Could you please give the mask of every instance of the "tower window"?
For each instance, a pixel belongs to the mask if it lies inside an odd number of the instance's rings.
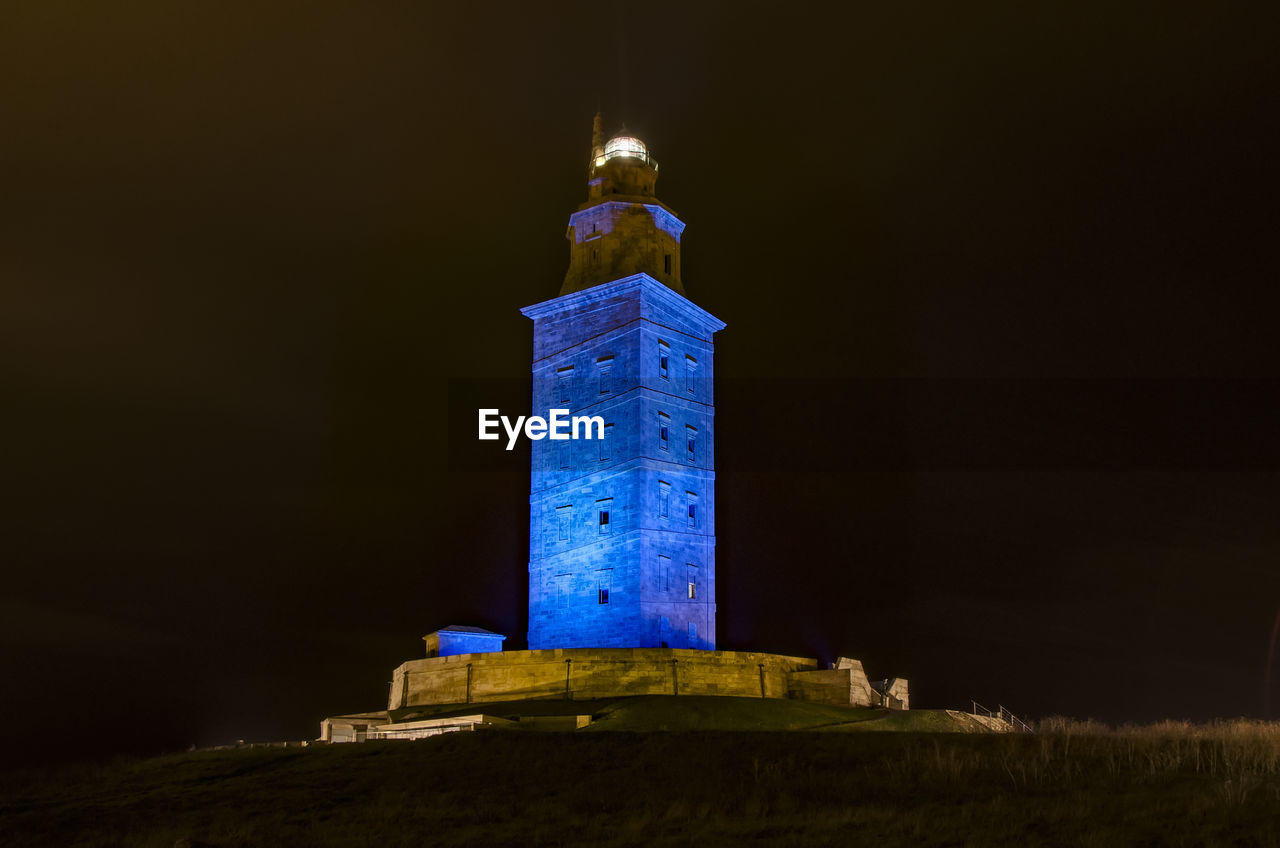
[[[571,441],[566,441],[561,442],[558,448],[559,460],[559,466],[561,470],[570,468],[571,450]]]
[[[672,258],[671,254],[664,254],[664,273],[669,274],[671,273],[672,262]]]
[[[611,526],[612,498],[606,498],[596,502],[597,510],[599,535],[609,535],[611,532]]]
[[[663,379],[669,379],[669,365],[670,347],[665,343],[659,340],[659,377]]]
[[[687,520],[689,529],[696,529],[698,525],[697,521],[698,517],[698,496],[692,492],[687,492]]]
[[[692,357],[686,356],[686,388],[689,393],[695,393],[696,389],[696,379],[697,361]]]
[[[571,398],[570,394],[571,382],[570,382],[573,372],[573,366],[557,369],[557,396],[560,403],[568,403]]]
[[[659,517],[666,518],[669,514],[670,490],[670,484],[663,481],[659,481]]]
[[[658,562],[657,571],[655,575],[655,581],[657,590],[661,592],[665,592],[669,591],[670,585],[670,576],[671,562],[670,557],[662,555],[658,555]]]
[[[572,506],[563,506],[557,508],[556,513],[557,518],[558,536],[558,541],[570,541],[570,535]]]
[[[686,425],[687,458],[691,461],[696,461],[697,434],[697,428],[691,425]]]
[[[669,449],[669,433],[670,417],[663,413],[658,413],[659,423],[659,448],[664,451]]]
[[[599,441],[599,461],[608,461],[611,457],[611,448],[613,428],[615,426],[611,423],[605,423],[603,430],[603,437]]]
[[[598,604],[609,604],[609,589],[605,587],[598,588]]]
[[[686,567],[687,573],[687,599],[692,600],[697,599],[697,566],[689,562]]]
[[[611,392],[611,374],[614,357],[610,356],[602,357],[597,360],[597,366],[599,374],[599,393],[603,394]]]

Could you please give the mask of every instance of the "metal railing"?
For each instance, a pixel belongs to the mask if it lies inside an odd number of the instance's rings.
[[[973,715],[984,715],[1008,723],[1015,732],[1034,733],[1034,729],[1029,723],[1018,717],[1006,708],[999,704],[997,711],[992,711],[979,703],[971,700]]]

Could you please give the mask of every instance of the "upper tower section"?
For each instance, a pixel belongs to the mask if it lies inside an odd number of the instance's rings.
[[[643,142],[625,131],[606,140],[600,113],[594,118],[587,200],[571,215],[566,236],[570,243],[570,265],[559,295],[564,295],[643,272],[683,295],[680,271],[680,240],[685,224],[654,195],[659,166]]]

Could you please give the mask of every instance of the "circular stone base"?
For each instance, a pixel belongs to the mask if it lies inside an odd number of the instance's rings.
[[[712,695],[787,698],[796,673],[823,672],[824,666],[816,659],[750,652],[710,651],[655,648],[604,649],[584,648],[463,654],[409,661],[396,668],[390,692],[389,709],[442,704],[482,703],[543,698],[590,699],[635,695]]]

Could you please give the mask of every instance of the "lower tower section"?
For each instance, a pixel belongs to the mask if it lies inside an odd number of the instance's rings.
[[[638,274],[526,308],[523,313],[535,321],[533,414],[548,417],[554,408],[596,423],[576,430],[581,437],[588,429],[593,437],[533,441],[530,506],[529,649],[655,647],[710,649],[715,647],[715,518],[712,335],[724,324],[648,274]]]

